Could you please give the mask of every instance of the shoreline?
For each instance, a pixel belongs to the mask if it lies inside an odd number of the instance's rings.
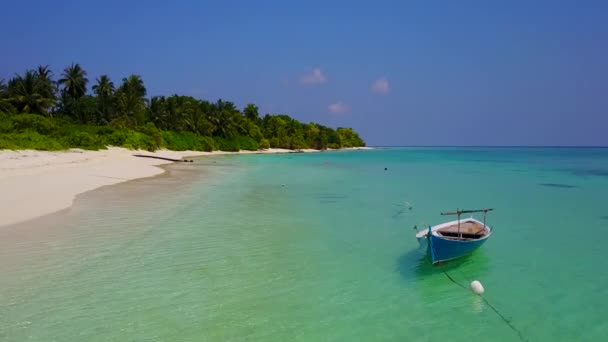
[[[74,149],[63,151],[42,151],[26,150],[20,151],[0,150],[0,186],[3,190],[0,194],[0,206],[3,212],[0,216],[0,227],[17,224],[71,207],[77,195],[100,187],[137,179],[155,176],[167,172],[159,165],[166,165],[174,162],[152,158],[139,158],[132,155],[136,154],[181,159],[188,157],[227,155],[261,154],[302,153],[322,152],[318,150],[300,150],[274,149],[232,152],[216,151],[210,152],[161,150],[152,152],[114,147],[109,147],[105,150],[89,151]],[[348,148],[329,151],[358,150],[371,150],[368,146],[360,148]]]

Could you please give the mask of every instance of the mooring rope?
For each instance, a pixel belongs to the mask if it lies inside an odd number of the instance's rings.
[[[479,295],[482,299],[500,318],[515,332],[516,332],[521,341],[527,341],[527,340],[523,335],[520,330],[519,330],[502,314],[482,295],[480,293]],[[467,287],[453,279],[445,270],[443,266],[441,266],[441,269],[443,273],[447,276],[447,278],[455,284],[466,290],[467,290]]]

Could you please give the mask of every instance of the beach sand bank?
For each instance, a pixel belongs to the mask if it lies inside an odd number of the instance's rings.
[[[259,151],[224,152],[174,151],[162,150],[155,152],[129,150],[122,148],[110,147],[106,150],[95,151],[73,150],[55,152],[39,151],[0,151],[0,207],[2,211],[0,218],[0,226],[14,224],[69,208],[78,194],[104,186],[140,178],[155,176],[165,171],[157,166],[172,162],[158,159],[133,157],[134,154],[150,155],[176,159],[187,157],[233,154],[264,154],[291,153],[295,151],[282,149],[271,149]],[[302,150],[302,152],[319,152],[316,150]]]

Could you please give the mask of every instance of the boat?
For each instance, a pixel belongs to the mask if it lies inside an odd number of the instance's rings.
[[[439,224],[417,232],[416,237],[421,246],[426,249],[432,263],[435,264],[454,259],[470,254],[486,242],[491,235],[493,229],[486,225],[486,214],[494,209],[481,209],[477,210],[458,210],[454,212],[445,212],[440,215],[457,215],[457,220],[452,221]],[[461,219],[461,214],[472,214],[475,213],[483,213],[483,222],[472,217]]]

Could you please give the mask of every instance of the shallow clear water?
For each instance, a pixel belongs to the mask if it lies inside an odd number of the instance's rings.
[[[496,207],[487,219],[495,230],[489,241],[471,256],[443,266],[452,277],[466,286],[476,278],[486,286],[486,298],[530,341],[601,340],[608,330],[608,272],[603,265],[608,255],[602,232],[608,228],[608,149],[406,148],[382,150],[309,154],[233,156],[199,159],[193,164],[172,165],[163,176],[106,187],[81,195],[72,209],[23,224],[0,229],[0,341],[245,341],[444,340],[457,341],[484,340],[519,341],[518,335],[478,297],[450,282],[440,268],[431,266],[418,248],[412,227],[438,223],[445,219],[438,212],[460,208]]]

